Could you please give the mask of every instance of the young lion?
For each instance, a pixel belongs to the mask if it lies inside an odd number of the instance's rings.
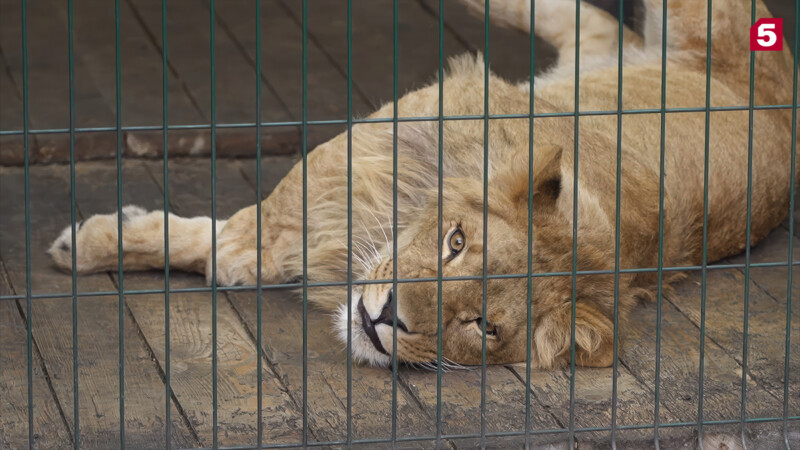
[[[393,125],[386,121],[356,124],[352,130],[352,207],[353,259],[364,267],[353,279],[382,281],[355,285],[352,300],[352,350],[357,360],[384,365],[391,361],[393,308],[397,310],[397,355],[402,362],[429,362],[437,359],[437,269],[441,258],[442,276],[459,278],[442,282],[442,356],[459,364],[480,364],[483,326],[486,330],[486,356],[488,363],[513,363],[526,359],[527,300],[528,266],[529,119],[523,117],[488,120],[488,205],[484,205],[484,119],[444,120],[442,134],[443,174],[441,235],[438,224],[439,122],[401,121],[397,127],[397,228],[393,230]],[[572,297],[573,241],[573,198],[577,198],[577,270],[603,272],[577,276],[575,331],[577,364],[604,367],[612,363],[614,276],[616,212],[617,114],[582,115],[577,132],[573,114],[548,114],[574,110],[575,0],[539,0],[535,12],[535,32],[558,48],[561,56],[555,68],[534,80],[536,118],[533,131],[532,272],[560,272],[561,276],[533,277],[533,365],[549,369],[570,360]],[[665,108],[683,110],[662,115],[662,1],[648,0],[643,38],[625,30],[623,100],[625,109],[645,108],[653,113],[624,114],[621,135],[620,257],[622,269],[658,267],[662,119],[664,128],[663,265],[668,266],[698,265],[702,260],[704,194],[705,112],[701,111],[706,99],[706,2],[695,0],[668,1]],[[745,249],[749,128],[749,49],[750,2],[745,0],[713,1],[711,104],[715,109],[710,115],[708,218],[708,258],[711,262]],[[310,153],[307,162],[307,276],[310,283],[345,281],[347,266],[347,136],[345,132]],[[791,109],[767,108],[753,112],[752,157],[752,244],[759,241],[786,216],[790,187]],[[297,164],[262,204],[261,278],[265,283],[287,282],[303,276],[302,164]],[[581,4],[580,111],[617,110],[617,21],[589,4]],[[216,282],[221,285],[254,284],[257,280],[256,205],[216,224]],[[163,212],[123,208],[124,269],[141,270],[164,267]],[[211,218],[188,218],[169,215],[169,262],[176,269],[199,272],[212,281]],[[449,116],[484,115],[484,69],[479,56],[454,59],[443,82],[443,113]],[[98,215],[87,220],[77,232],[77,271],[84,273],[117,269],[117,215]],[[755,106],[792,104],[792,58],[785,43],[783,52],[759,52],[755,57]],[[491,75],[488,92],[490,114],[528,113],[528,84],[516,86]],[[658,278],[652,271],[622,274],[619,284],[621,324],[638,300],[654,294]],[[399,116],[439,116],[438,83],[406,94],[398,103]],[[336,312],[338,335],[347,340],[346,288],[311,288],[310,300],[322,309]],[[529,31],[530,0],[494,0],[491,18]],[[58,267],[71,269],[71,238],[67,228],[49,250]],[[393,232],[397,232],[397,278],[425,280],[399,283],[393,292]],[[369,118],[392,118],[394,105],[388,104]],[[576,158],[579,154],[577,194],[573,191]],[[756,17],[770,17],[758,0]],[[489,280],[483,286],[484,255]],[[675,272],[667,272],[664,283],[675,280]],[[467,0],[478,9],[483,0]]]

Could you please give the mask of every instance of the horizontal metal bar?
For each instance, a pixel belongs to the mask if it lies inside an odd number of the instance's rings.
[[[212,293],[212,287],[205,287],[169,289],[168,293]],[[123,295],[136,295],[165,294],[165,289],[141,289],[123,291]],[[230,291],[255,291],[259,287],[254,285],[245,285],[241,286],[218,286],[217,290],[221,292]],[[40,299],[73,298],[72,293],[47,293],[43,294],[33,294],[31,298]],[[260,289],[280,289],[301,288],[304,284],[299,283],[289,283],[261,285]],[[512,279],[525,278],[530,275],[522,272],[514,274],[488,274],[486,279]],[[91,297],[115,295],[119,295],[119,290],[113,291],[99,291],[78,293],[77,297]],[[746,264],[721,264],[708,266],[706,270],[744,269]],[[397,280],[398,283],[437,282],[438,277],[422,277],[420,278],[402,278]],[[789,267],[788,262],[768,262],[764,263],[750,263],[750,268],[781,267]],[[352,285],[358,285],[387,284],[392,283],[393,279],[379,279],[377,280],[353,280]],[[442,277],[442,281],[464,281],[483,280],[483,275],[467,276]],[[703,266],[678,266],[676,267],[664,267],[663,271],[671,272],[680,271],[701,271]],[[308,283],[307,287],[325,287],[348,286],[347,280],[339,282],[330,282]],[[533,278],[564,276],[572,276],[572,271],[565,272],[530,273]],[[577,271],[577,275],[614,275],[615,270],[604,270]],[[637,268],[633,269],[620,269],[619,273],[646,273],[657,272],[658,268]],[[0,296],[0,301],[22,299],[27,297],[23,294]],[[791,266],[800,266],[800,261],[792,261]]]
[[[354,445],[363,444],[380,444],[393,442],[391,438],[368,438],[370,439],[353,440],[349,442]],[[697,427],[699,422],[661,422],[658,427],[663,428]],[[407,437],[397,437],[394,442],[435,441],[437,436],[409,436]],[[524,436],[526,431],[511,431],[507,432],[486,432],[485,437],[511,437]],[[555,429],[529,430],[530,435],[538,435],[564,433],[569,433],[569,428],[553,428]],[[313,447],[348,445],[348,441],[327,441],[323,442],[308,442],[304,446]],[[653,429],[653,424],[638,424],[634,425],[618,425],[615,430],[640,430]],[[442,435],[441,439],[462,439],[481,438],[481,433],[470,433],[468,434],[456,434]],[[612,427],[579,427],[574,429],[575,433],[594,432],[610,432]],[[302,447],[303,443],[283,443],[279,444],[263,444],[260,448],[293,448]],[[738,418],[737,419],[723,420],[702,421],[702,425],[725,425],[742,423]],[[783,422],[784,418],[768,417],[770,418],[749,418],[744,422],[753,423]],[[256,446],[228,446],[226,447],[217,447],[218,450],[258,450]],[[791,416],[786,420],[793,421],[800,421],[800,416]],[[213,450],[210,448],[191,448],[191,450]]]
[[[210,130],[210,124],[185,124],[183,125],[173,125],[166,127],[169,131],[178,130]],[[213,125],[217,129],[255,128],[258,124],[254,122],[243,122],[241,123],[221,123]],[[77,133],[116,132],[118,128],[112,126],[106,127],[79,127],[73,130]],[[28,135],[70,133],[70,128],[48,128],[46,129],[34,129],[28,130]],[[161,125],[129,126],[121,127],[121,131],[163,131],[165,127]],[[261,122],[260,127],[298,127],[304,124],[300,121],[286,121],[282,122]],[[308,120],[306,125],[348,125],[348,119],[333,119],[329,120]],[[398,117],[397,122],[416,122],[425,121],[438,122],[440,116],[416,116],[414,117]],[[531,119],[531,114],[489,114],[488,119]],[[578,111],[577,116],[596,116],[617,115],[621,112],[617,110],[603,110],[601,111]],[[393,118],[364,118],[351,120],[353,124],[374,123],[393,123]],[[442,117],[443,120],[480,120],[487,119],[486,115],[455,115]],[[663,111],[669,113],[679,113],[706,112],[706,107],[693,107],[691,108],[667,108]],[[532,118],[574,117],[576,112],[559,112],[534,114]],[[638,109],[621,111],[622,115],[645,114],[660,114],[663,109]],[[711,112],[736,111],[749,111],[750,107],[744,106],[710,107]],[[790,109],[794,106],[788,103],[779,105],[764,105],[754,106],[753,110],[769,110]],[[0,136],[23,135],[24,130],[0,130]]]

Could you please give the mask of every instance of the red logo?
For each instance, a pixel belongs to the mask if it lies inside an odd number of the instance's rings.
[[[781,18],[761,18],[750,29],[750,51],[783,51],[783,22]]]

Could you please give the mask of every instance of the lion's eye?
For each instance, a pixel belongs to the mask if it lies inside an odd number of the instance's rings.
[[[497,329],[494,325],[487,321],[486,324],[486,335],[489,336],[496,336],[497,334]],[[478,317],[475,321],[478,327],[481,328],[482,326],[483,319],[482,317]]]
[[[465,238],[462,231],[459,229],[457,229],[451,233],[448,241],[448,245],[451,253],[451,257],[455,257],[465,246]]]

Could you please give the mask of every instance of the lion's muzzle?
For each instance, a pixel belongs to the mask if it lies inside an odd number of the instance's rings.
[[[394,299],[393,290],[389,290],[386,303],[384,304],[378,317],[374,319],[370,316],[363,302],[363,298],[360,298],[358,304],[358,311],[361,317],[362,328],[376,349],[387,356],[388,354],[381,342],[376,330],[377,325],[383,324],[392,327],[395,320],[393,308]],[[398,328],[406,332],[409,332],[406,326],[398,317],[396,320]]]

